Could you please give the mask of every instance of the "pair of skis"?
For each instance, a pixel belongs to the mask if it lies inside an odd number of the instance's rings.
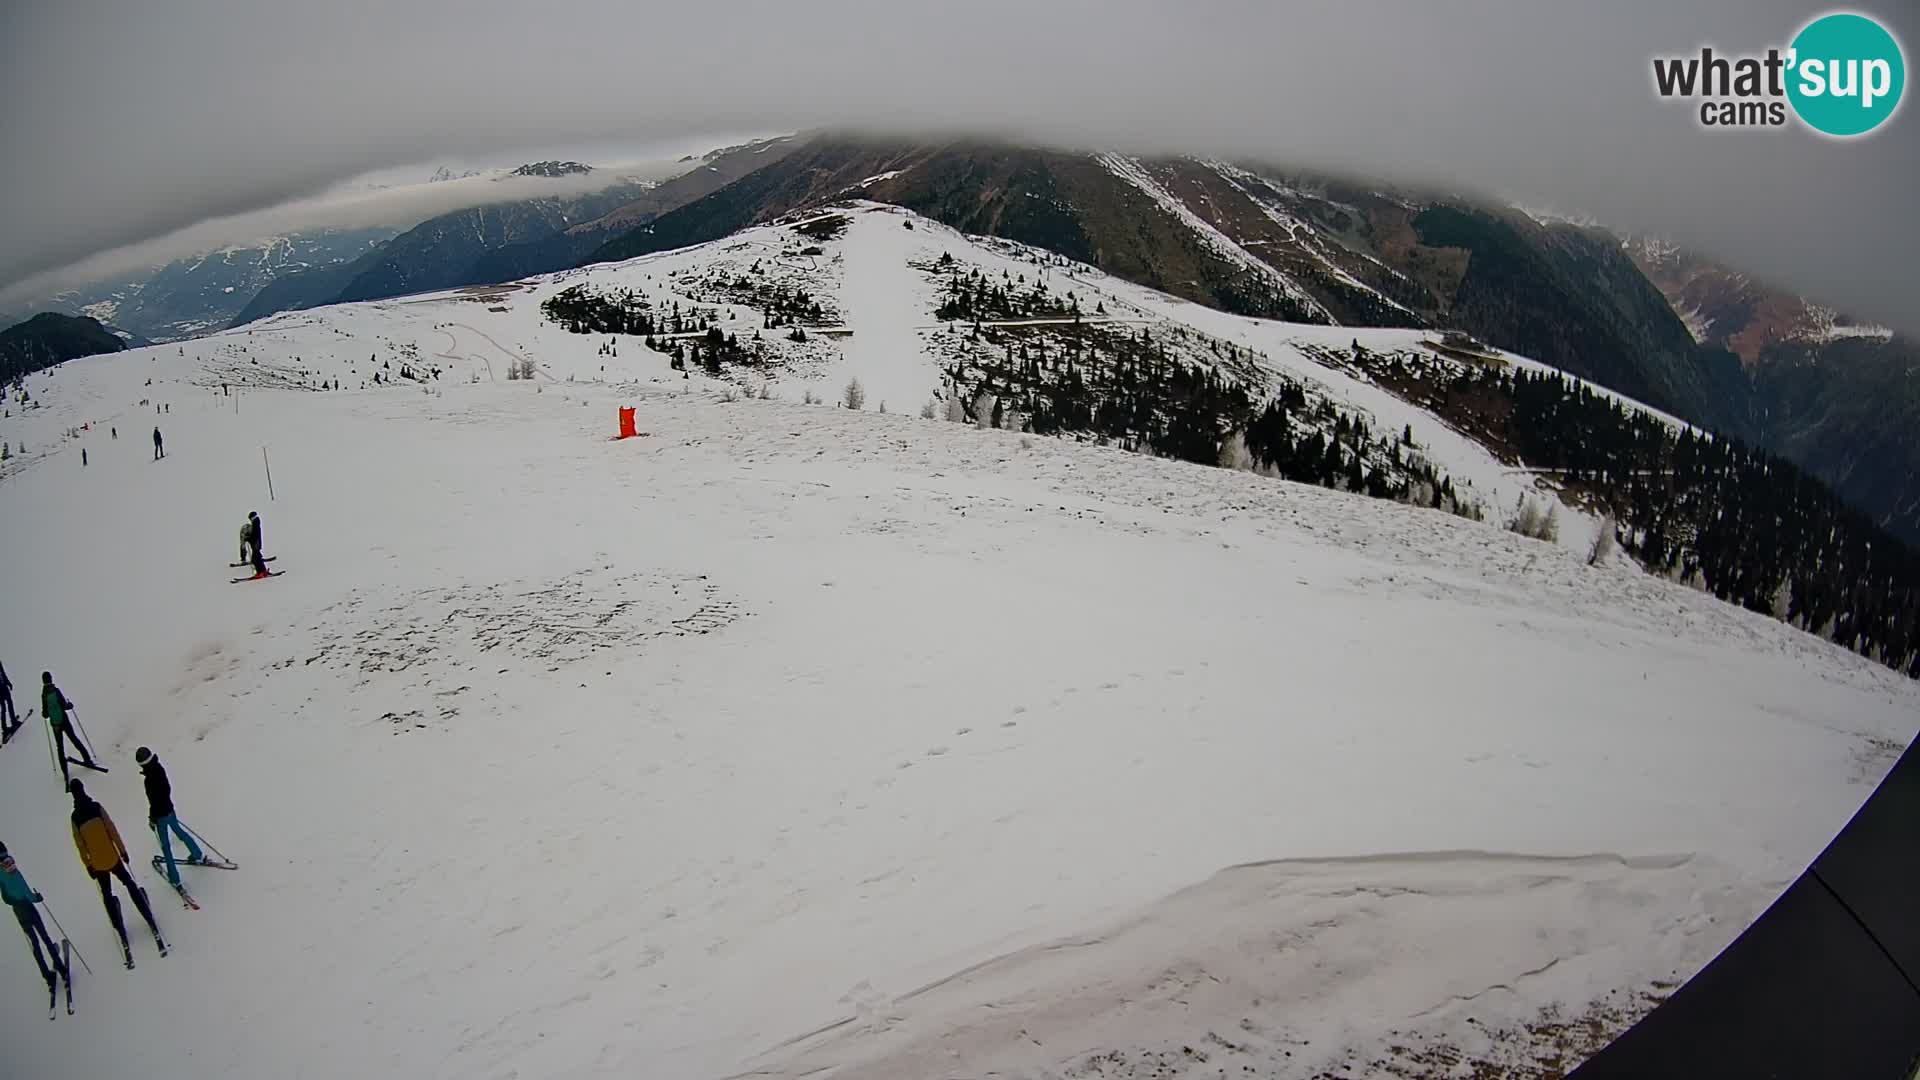
[[[49,985],[49,1020],[55,1019],[59,1000],[60,982],[65,981],[65,1007],[67,1015],[72,1016],[75,1012],[73,1001],[72,975],[73,953],[70,941],[63,938],[60,945],[60,968],[54,981]]]
[[[286,571],[270,571],[263,574],[258,573],[229,580],[234,584],[262,580],[283,575]],[[239,568],[251,566],[251,562],[237,562],[229,564],[230,568]],[[262,564],[270,563],[276,560],[277,556],[262,558]]]
[[[35,712],[31,707],[23,720],[16,715],[15,723],[6,727],[4,733],[0,733],[0,747],[7,743],[25,727],[27,722],[31,720]]]
[[[214,859],[203,856],[200,860],[184,859],[176,861],[176,865],[197,866],[227,870],[237,870],[237,864],[223,859]],[[177,884],[168,878],[169,884],[180,897],[185,908],[192,910],[200,910],[200,906],[182,882]],[[157,873],[166,876],[166,864],[163,856],[155,855],[152,859],[152,865]]]

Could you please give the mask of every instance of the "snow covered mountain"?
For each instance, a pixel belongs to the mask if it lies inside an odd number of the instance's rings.
[[[22,521],[0,579],[23,618],[0,622],[0,654],[14,674],[52,669],[112,772],[91,782],[142,861],[137,745],[167,761],[180,814],[241,866],[185,872],[203,910],[186,912],[141,868],[175,951],[123,973],[93,884],[76,869],[58,784],[32,730],[0,754],[0,836],[95,968],[75,988],[82,1026],[37,1019],[43,992],[20,956],[0,987],[0,1033],[18,1075],[416,1075],[887,1077],[1416,1074],[1444,1061],[1535,1076],[1596,1046],[1729,942],[1846,819],[1909,739],[1920,684],[1811,634],[1612,559],[1589,565],[1590,512],[1564,505],[1558,544],[1501,529],[1505,508],[1549,480],[1489,449],[1495,418],[1413,404],[1458,390],[1445,371],[1541,371],[1525,359],[1412,328],[1352,329],[1265,321],[1185,302],[1021,243],[970,237],[901,209],[863,201],[752,228],[705,245],[502,285],[294,312],[194,341],[75,361],[25,380],[34,407],[0,418],[0,441],[30,450],[0,463],[0,516]],[[1409,490],[1444,475],[1456,513],[1276,478],[1252,427],[1213,464],[1179,460],[1197,436],[1188,402],[1234,400],[1282,401],[1294,435]],[[283,578],[228,585],[235,527],[258,509]],[[612,441],[617,407],[637,406],[642,437]],[[146,428],[158,423],[169,453],[152,462]]]
[[[258,242],[197,254],[153,268],[71,289],[33,303],[33,308],[94,317],[152,341],[165,342],[199,335],[227,326],[257,292],[274,279],[298,272],[347,264],[399,232],[396,228],[375,227],[354,229],[322,229],[270,237]]]
[[[1471,194],[1406,189],[1263,163],[1072,152],[975,141],[931,143],[815,134],[798,139],[780,160],[602,246],[590,260],[616,260],[716,239],[742,227],[853,195],[902,205],[969,232],[1017,240],[1196,302],[1239,314],[1330,324],[1456,328],[1786,458],[1809,470],[1906,542],[1920,542],[1920,464],[1911,444],[1912,373],[1920,364],[1911,346],[1796,299],[1753,287],[1725,288],[1746,279],[1683,253],[1664,270],[1658,246],[1582,222],[1531,212]],[[1784,362],[1756,367],[1754,348],[1774,339]],[[1782,318],[1804,328],[1788,338],[1768,336]],[[1839,362],[1809,364],[1806,346]],[[1703,318],[1721,327],[1703,335]]]
[[[1683,323],[1621,249],[1614,234],[1564,223],[1542,223],[1495,202],[1451,193],[1390,189],[1366,182],[1262,164],[1065,151],[974,141],[935,143],[813,135],[781,160],[604,246],[592,258],[609,261],[706,241],[796,210],[854,195],[901,205],[966,231],[1029,243],[1149,287],[1238,314],[1327,324],[1458,328],[1681,415],[1698,415],[1733,371],[1702,361]]]

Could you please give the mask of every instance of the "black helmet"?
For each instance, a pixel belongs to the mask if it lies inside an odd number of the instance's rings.
[[[50,671],[43,671],[42,675],[43,683],[51,684],[52,678]]]
[[[143,765],[153,758],[154,756],[149,748],[142,746],[137,749],[134,756],[136,762]]]
[[[76,801],[86,798],[86,792],[82,781],[78,778],[74,778],[69,781],[67,788],[68,792],[75,797]]]

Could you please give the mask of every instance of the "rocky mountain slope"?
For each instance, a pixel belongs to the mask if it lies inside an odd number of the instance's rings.
[[[1629,240],[1624,247],[1706,349],[1726,350],[1740,359],[1740,375],[1708,410],[1714,425],[1735,432],[1806,467],[1887,528],[1911,542],[1920,541],[1920,381],[1920,343],[1768,285],[1700,254],[1643,236]]]

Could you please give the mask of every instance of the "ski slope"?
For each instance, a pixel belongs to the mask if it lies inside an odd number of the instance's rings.
[[[141,859],[151,852],[133,749],[147,744],[169,765],[180,815],[242,866],[185,872],[205,910],[185,912],[142,864],[173,956],[134,936],[138,970],[122,972],[96,892],[77,866],[39,722],[0,752],[0,836],[95,968],[76,983],[77,1018],[43,1019],[44,992],[18,939],[0,957],[0,1025],[9,1076],[826,1077],[1313,1075],[1415,1047],[1493,1060],[1548,1009],[1579,1017],[1685,977],[1740,931],[1845,821],[1909,739],[1920,692],[1888,669],[1700,593],[1447,514],[1076,443],[872,412],[930,378],[931,285],[887,268],[955,244],[978,263],[1018,257],[876,209],[814,259],[787,259],[791,230],[756,229],[715,245],[493,289],[300,312],[206,340],[77,361],[28,381],[38,407],[0,422],[33,451],[0,479],[10,558],[0,562],[0,652],[24,709],[51,668],[113,773],[87,778]],[[796,347],[776,400],[744,400],[624,338],[615,357],[539,319],[538,301],[583,280],[674,294],[673,274],[758,257],[835,298],[854,336]],[[236,529],[258,509],[283,578],[230,586]],[[855,373],[869,385],[868,413],[797,403]],[[424,386],[358,387],[399,359],[444,371]],[[1194,313],[1100,282],[1108,307]],[[618,406],[637,405],[643,439],[610,441]],[[504,379],[519,357],[538,361],[534,382]],[[169,455],[150,461],[155,421]]]

